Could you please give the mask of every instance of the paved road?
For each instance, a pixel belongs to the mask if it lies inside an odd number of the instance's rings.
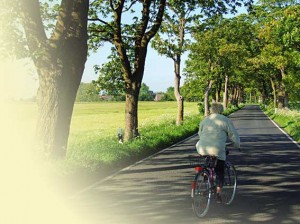
[[[246,106],[245,108],[235,113],[231,117],[240,135],[243,152],[231,151],[230,160],[235,164],[238,171],[238,193],[233,205],[225,206],[213,203],[208,215],[201,219],[196,218],[192,212],[190,196],[190,187],[194,172],[188,165],[186,158],[188,155],[195,154],[196,135],[181,143],[165,150],[153,157],[131,167],[77,195],[68,201],[72,209],[73,214],[84,220],[88,224],[139,224],[164,224],[199,223],[203,224],[212,223],[279,223],[287,224],[292,223],[300,223],[300,150],[297,145],[291,142],[264,114],[257,106]]]

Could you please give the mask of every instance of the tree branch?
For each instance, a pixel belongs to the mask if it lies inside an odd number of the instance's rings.
[[[137,28],[136,36],[135,38],[136,46],[140,46],[141,44],[141,42],[147,28],[149,20],[149,16],[150,10],[149,10],[151,3],[151,1],[144,1],[143,5],[142,16],[141,21]]]
[[[148,43],[153,37],[157,32],[160,27],[164,13],[165,10],[166,0],[161,0],[160,2],[159,9],[156,19],[155,23],[154,24],[150,30],[145,34],[144,39],[145,37],[145,42]]]
[[[39,43],[45,43],[47,39],[47,38],[44,27],[42,21],[40,8],[40,4],[38,0],[22,0],[21,2],[20,0],[21,12],[21,16],[23,25],[25,32],[26,37],[30,51],[33,52],[42,47]]]
[[[60,10],[58,15],[57,20],[54,31],[53,32],[50,39],[53,40],[57,40],[64,39],[70,26],[71,16],[72,11],[73,7],[73,1],[71,0],[62,0],[61,3]]]
[[[92,18],[87,20],[92,21],[97,21],[102,23],[108,26],[112,29],[113,29],[113,26],[108,23],[105,21],[101,19],[97,18]]]
[[[94,0],[90,2],[89,5],[91,6],[96,2],[99,0]]]
[[[128,75],[131,75],[131,68],[129,59],[127,55],[125,47],[123,46],[124,44],[122,39],[122,35],[121,28],[122,30],[121,23],[121,18],[125,0],[121,0],[119,3],[118,7],[114,10],[114,26],[115,28],[114,33],[114,37],[113,41],[118,53],[119,57],[120,57],[124,74],[126,74],[127,77],[125,78],[129,78]],[[110,0],[111,6],[112,8],[112,1]]]
[[[110,38],[101,37],[101,40],[107,42],[112,43],[113,45],[113,40],[114,39]],[[99,37],[99,36],[95,34],[92,34],[87,37],[90,39],[93,37]],[[93,32],[97,32],[95,29]],[[100,33],[101,33],[101,31],[97,31]]]
[[[109,0],[109,3],[112,10],[114,13],[116,11],[113,5],[113,4],[112,0]]]
[[[138,0],[133,0],[135,1],[132,1],[129,7],[122,11],[125,12],[126,12],[130,10],[131,8]]]

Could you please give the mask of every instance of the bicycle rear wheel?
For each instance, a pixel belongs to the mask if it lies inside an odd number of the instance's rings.
[[[222,191],[222,200],[224,204],[229,205],[231,204],[234,199],[236,193],[237,183],[237,176],[235,167],[232,165],[227,163],[225,164],[224,177],[224,183]]]
[[[193,200],[192,205],[193,210],[196,216],[200,217],[204,217],[207,213],[209,208],[211,196],[211,185],[209,179],[209,175],[206,171],[202,171],[195,176],[195,188],[192,195]]]

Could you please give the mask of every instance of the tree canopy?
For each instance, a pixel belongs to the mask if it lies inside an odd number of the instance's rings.
[[[262,1],[260,5],[255,5],[250,13],[226,19],[222,17],[218,17],[212,20],[208,20],[199,27],[199,32],[194,35],[195,41],[191,44],[189,57],[186,62],[185,71],[186,81],[184,86],[187,86],[185,93],[191,99],[196,97],[204,100],[204,95],[208,84],[208,80],[213,80],[211,99],[220,101],[220,91],[224,94],[223,100],[227,101],[225,97],[226,85],[224,74],[228,79],[229,98],[228,102],[232,104],[246,100],[247,96],[255,91],[259,96],[261,102],[272,103],[276,107],[288,107],[290,99],[295,100],[300,98],[297,89],[299,86],[299,30],[299,5],[295,4],[295,1]]]

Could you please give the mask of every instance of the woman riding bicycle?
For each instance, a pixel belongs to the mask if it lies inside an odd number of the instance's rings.
[[[223,115],[223,108],[222,104],[216,103],[212,103],[210,110],[210,115],[205,118],[200,122],[198,134],[199,134],[199,140],[196,145],[197,152],[201,155],[209,155],[218,157],[217,164],[215,168],[217,189],[216,188],[217,198],[217,202],[221,203],[222,201],[220,194],[222,190],[224,179],[224,166],[226,158],[226,143],[227,139],[231,140],[236,148],[240,148],[240,139],[238,134],[233,124],[230,119]]]

